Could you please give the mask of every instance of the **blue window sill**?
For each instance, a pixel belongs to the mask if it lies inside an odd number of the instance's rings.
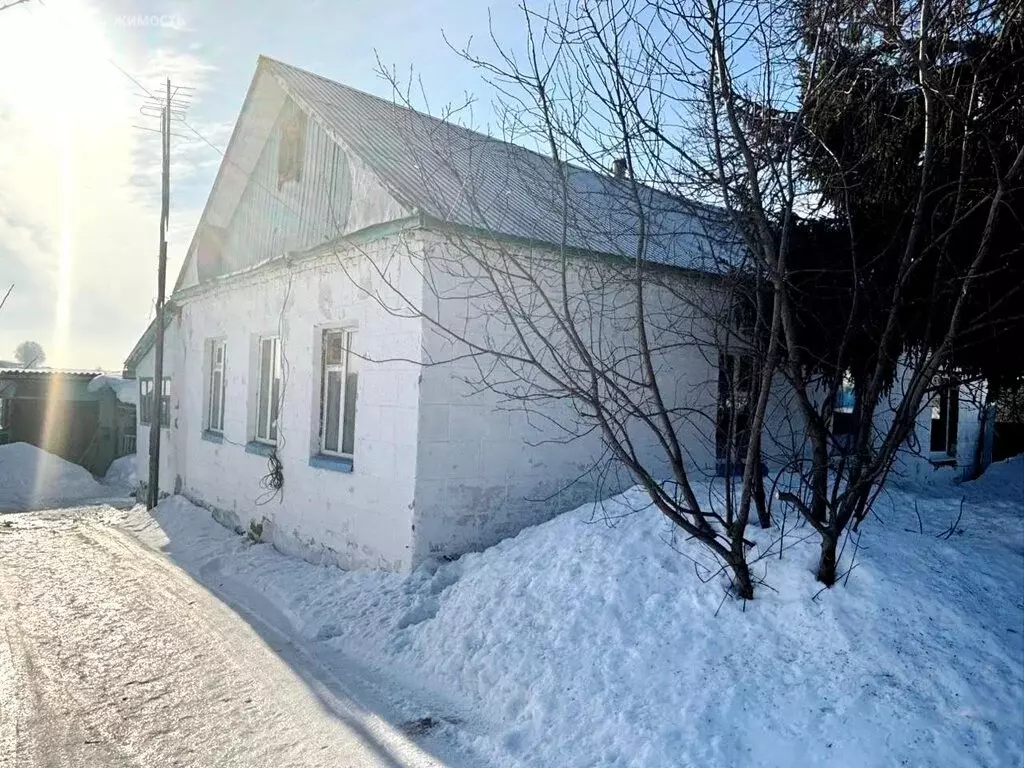
[[[315,454],[310,457],[309,462],[309,466],[320,469],[346,473],[352,473],[354,469],[353,459],[320,454]]]
[[[208,442],[219,444],[223,443],[224,437],[222,433],[209,430],[204,430],[201,435],[201,439]]]
[[[269,456],[276,450],[276,446],[272,444],[255,441],[251,441],[245,444],[245,452],[256,455],[265,456]]]

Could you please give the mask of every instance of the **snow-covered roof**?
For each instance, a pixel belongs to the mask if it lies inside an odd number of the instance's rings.
[[[94,377],[101,372],[96,369],[89,370],[81,369],[61,368],[39,367],[28,367],[20,366],[18,367],[0,367],[0,375],[7,377],[29,377],[46,376],[50,375],[54,376],[77,377]]]
[[[132,405],[137,405],[137,390],[136,381],[132,379],[125,379],[121,375],[104,373],[94,376],[87,386],[87,391],[96,392],[104,388],[111,388],[119,402]]]
[[[650,187],[554,161],[549,157],[407,108],[278,61],[261,56],[258,68],[273,75],[288,94],[373,169],[380,180],[401,204],[441,221],[493,234],[559,246],[563,244],[563,223],[568,223],[565,245],[583,251],[634,258],[641,244],[639,234],[642,214],[645,229],[643,257],[652,262],[701,271],[716,271],[724,253],[739,247],[723,210],[673,197]]]

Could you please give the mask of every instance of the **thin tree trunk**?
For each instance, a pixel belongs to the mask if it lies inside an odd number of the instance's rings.
[[[741,553],[739,556],[733,555],[728,558],[728,563],[733,575],[735,589],[738,597],[745,600],[753,599],[754,593],[753,586],[748,565],[745,558]],[[740,545],[740,549],[743,545],[741,541]]]
[[[771,525],[771,518],[768,511],[766,495],[764,484],[764,479],[761,466],[761,457],[759,452],[758,457],[758,465],[752,478],[754,499],[756,505],[759,524],[762,529],[768,529]]]
[[[830,534],[822,533],[821,538],[821,551],[817,576],[817,580],[828,587],[834,586],[836,579],[837,557],[837,538]]]

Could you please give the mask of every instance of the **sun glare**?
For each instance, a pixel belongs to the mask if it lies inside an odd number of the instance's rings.
[[[69,359],[69,323],[72,316],[73,282],[77,220],[82,213],[75,207],[81,198],[77,185],[90,185],[86,166],[97,161],[98,150],[123,130],[111,130],[111,121],[124,122],[125,114],[117,107],[124,102],[125,87],[115,69],[105,60],[109,54],[108,44],[93,8],[75,0],[49,0],[44,4],[28,4],[8,12],[0,26],[0,66],[14,76],[5,78],[0,88],[0,101],[21,125],[30,128],[32,145],[41,159],[34,182],[55,192],[58,204],[48,227],[55,235],[55,268],[52,272],[52,334],[45,347],[56,366]],[[47,400],[42,437],[43,448],[55,448],[65,432],[60,398],[55,391]],[[49,482],[40,470],[34,482],[36,494]]]
[[[60,137],[59,194],[59,216],[58,221],[59,241],[57,279],[54,312],[54,330],[51,345],[57,360],[66,359],[71,305],[71,279],[74,255],[75,148],[72,130],[69,124]],[[62,405],[63,401],[54,390],[47,396],[42,435],[43,448],[51,448],[64,432],[62,423],[65,416]],[[47,480],[40,468],[35,481],[35,497],[39,496]],[[51,390],[57,385],[53,378],[50,383]]]
[[[32,3],[8,11],[0,28],[0,59],[4,64],[4,71],[11,74],[0,87],[0,93],[14,109],[39,116],[83,118],[99,113],[108,108],[111,87],[117,88],[115,73],[105,59],[111,54],[108,42],[94,10],[78,0],[49,0],[45,5]]]

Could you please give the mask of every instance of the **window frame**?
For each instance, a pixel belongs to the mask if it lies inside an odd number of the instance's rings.
[[[320,455],[347,460],[354,462],[355,446],[355,414],[357,410],[355,399],[352,400],[351,443],[351,450],[346,453],[346,420],[348,416],[349,390],[349,374],[354,366],[356,379],[354,398],[358,396],[358,367],[351,365],[353,339],[358,331],[354,328],[336,327],[322,329],[320,356],[320,401],[317,450]],[[327,448],[328,378],[330,373],[339,373],[341,378],[341,385],[338,395],[339,400],[337,410],[337,450]],[[342,337],[342,350],[341,361],[337,363],[328,363],[328,338],[339,333]]]
[[[278,445],[279,429],[277,419],[273,419],[274,411],[274,384],[277,383],[277,397],[280,398],[281,384],[281,347],[279,334],[258,337],[256,402],[254,433],[253,441],[270,446]],[[264,348],[266,342],[272,342],[272,360],[271,368],[268,378],[268,391],[264,391],[264,383],[263,370],[265,355]],[[266,434],[260,435],[261,409],[266,406]],[[277,413],[278,419],[280,412],[280,404],[278,401]]]
[[[959,412],[960,402],[959,381],[950,377],[940,381],[929,405],[930,414],[929,425],[929,455],[933,457],[956,459],[959,439]],[[941,446],[935,448],[936,436],[936,429],[940,429]]]
[[[160,397],[159,402],[159,418],[161,428],[169,429],[170,425],[170,401],[171,377],[163,377]]]
[[[139,424],[147,426],[151,425],[154,410],[158,411],[159,422],[161,429],[170,429],[170,397],[171,377],[162,377],[162,391],[158,404],[155,395],[154,376],[147,377],[139,377]],[[143,391],[148,383],[149,392]]]
[[[751,399],[753,387],[753,357],[746,353],[721,351],[719,355],[719,361],[716,402],[715,433],[715,458],[718,463],[730,462],[738,466],[742,463],[742,459],[734,457],[740,444],[746,440],[744,433],[750,431]],[[730,415],[735,418],[735,425],[730,420]],[[733,437],[734,444],[730,445],[730,437]]]
[[[224,435],[224,414],[226,407],[225,399],[226,395],[226,341],[222,339],[214,339],[209,342],[210,360],[210,367],[207,379],[207,397],[206,430],[214,433]],[[214,397],[217,387],[214,381],[216,374],[220,375],[219,393],[219,412],[215,415],[214,407],[218,402]],[[222,357],[218,363],[217,356],[219,350]]]
[[[859,424],[855,383],[851,374],[847,371],[843,375],[842,379],[836,389],[831,417],[830,427],[833,443],[840,454],[847,455],[852,451],[858,430]]]
[[[152,401],[153,377],[139,377],[139,423],[146,426],[150,425],[152,420]],[[147,383],[149,385],[148,392],[146,390]]]

